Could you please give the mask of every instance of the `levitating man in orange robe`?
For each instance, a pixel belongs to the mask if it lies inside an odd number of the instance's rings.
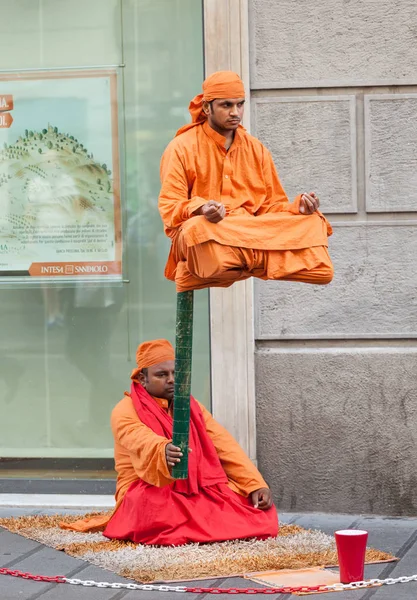
[[[162,186],[159,198],[159,208],[166,234],[173,240],[164,276],[175,282],[178,292],[215,286],[226,287],[252,276],[264,279],[297,281],[315,284],[328,284],[333,278],[333,268],[327,249],[327,238],[332,232],[330,225],[319,211],[319,200],[314,192],[301,194],[290,204],[281,185],[270,152],[241,126],[244,111],[245,93],[243,83],[236,73],[221,71],[209,76],[203,84],[203,93],[192,100],[189,107],[192,123],[181,128],[166,149],[162,157],[160,170]]]
[[[115,452],[115,467],[117,472],[116,509],[111,517],[98,517],[69,524],[62,523],[61,527],[78,531],[104,531],[104,535],[111,539],[130,540],[136,543],[163,545],[178,545],[190,542],[210,542],[246,538],[264,538],[278,535],[278,519],[270,490],[259,472],[234,439],[211,415],[204,407],[191,397],[190,443],[188,478],[184,480],[174,480],[171,475],[172,467],[181,460],[182,454],[172,443],[172,413],[174,397],[174,351],[168,340],[154,340],[140,345],[137,354],[137,367],[132,373],[131,391],[114,408],[111,418]]]

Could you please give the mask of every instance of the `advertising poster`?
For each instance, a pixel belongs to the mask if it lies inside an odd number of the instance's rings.
[[[121,229],[117,89],[117,74],[109,71],[63,71],[0,76],[0,281],[11,281],[12,277],[27,280],[74,279],[78,281],[83,278],[117,280],[122,278],[121,252],[122,248]]]

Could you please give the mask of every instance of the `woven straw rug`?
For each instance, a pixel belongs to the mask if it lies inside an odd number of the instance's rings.
[[[88,534],[66,531],[59,528],[58,523],[64,520],[70,522],[79,519],[80,515],[71,517],[67,515],[39,516],[0,519],[0,526],[21,535],[118,574],[122,576],[146,583],[157,581],[183,581],[205,578],[225,577],[263,571],[283,569],[296,569],[315,566],[333,566],[337,564],[337,556],[333,537],[316,530],[307,530],[295,525],[281,525],[278,537],[262,541],[252,540],[242,540],[200,545],[193,544],[177,547],[164,547],[137,545],[129,542],[109,541],[99,533]],[[374,549],[367,549],[366,563],[395,560],[393,555]]]

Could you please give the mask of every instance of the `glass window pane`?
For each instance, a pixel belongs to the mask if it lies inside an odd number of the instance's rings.
[[[174,343],[176,296],[174,284],[164,279],[163,273],[170,241],[165,237],[157,208],[160,156],[177,129],[188,119],[187,105],[200,88],[203,72],[202,3],[195,0],[23,0],[12,3],[0,0],[0,7],[7,17],[0,25],[0,70],[39,69],[124,66],[117,69],[122,196],[124,285],[60,284],[46,281],[42,285],[14,284],[12,276],[0,289],[0,325],[2,332],[0,347],[0,456],[81,457],[111,457],[113,452],[109,420],[111,409],[129,388],[137,344],[145,339],[165,337]],[[210,402],[208,291],[195,292],[193,394],[208,407]]]

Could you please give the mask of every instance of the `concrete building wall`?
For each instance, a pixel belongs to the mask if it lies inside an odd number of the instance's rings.
[[[335,280],[324,288],[285,282],[255,282],[255,320],[258,463],[275,494],[279,506],[286,509],[412,515],[417,513],[417,41],[417,3],[413,0],[279,0],[250,0],[250,32],[252,131],[271,151],[289,198],[302,191],[316,190],[322,201],[322,207],[335,229],[329,245],[335,268]]]

